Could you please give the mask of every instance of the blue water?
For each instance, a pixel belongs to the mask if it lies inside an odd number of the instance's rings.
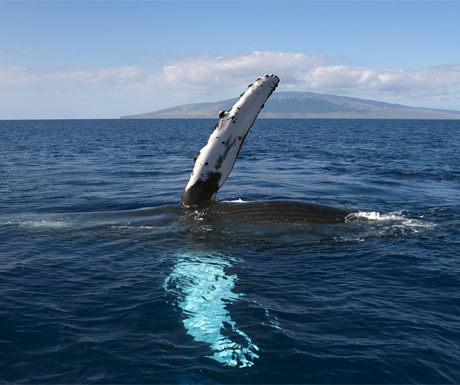
[[[77,120],[73,121],[0,121],[0,382],[45,384],[108,383],[273,383],[394,383],[460,383],[460,121],[358,120],[257,120],[248,136],[230,178],[218,194],[218,200],[244,200],[294,199],[359,209],[361,220],[337,225],[292,226],[249,224],[224,218],[184,220],[178,201],[193,166],[193,156],[206,142],[215,120]]]

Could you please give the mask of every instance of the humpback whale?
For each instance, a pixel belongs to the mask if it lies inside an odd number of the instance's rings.
[[[279,83],[279,78],[274,75],[264,75],[251,84],[229,111],[222,111],[218,114],[220,118],[206,144],[194,157],[195,165],[181,196],[181,205],[185,213],[182,219],[190,219],[193,227],[197,219],[228,217],[233,220],[256,223],[297,224],[331,224],[345,222],[352,219],[351,210],[298,201],[232,202],[216,202],[216,195],[232,171],[245,138],[264,105]],[[191,249],[177,253],[174,258],[176,262],[169,277],[165,280],[164,287],[173,304],[183,311],[182,321],[188,333],[194,340],[208,343],[212,353],[208,357],[225,365],[244,368],[254,365],[254,360],[259,357],[259,347],[232,319],[227,306],[243,296],[234,292],[237,275],[227,272],[232,265],[231,259],[212,250],[203,242]],[[268,308],[264,313],[269,316]],[[274,322],[273,327],[280,328]]]
[[[217,203],[215,199],[218,191],[227,179],[233,168],[243,143],[251,127],[270,96],[277,87],[280,80],[276,75],[270,74],[256,79],[241,96],[229,111],[220,111],[219,120],[205,147],[198,152],[194,158],[195,165],[190,177],[182,193],[181,206],[187,210],[200,210],[206,213],[223,215],[236,220],[258,223],[299,224],[321,223],[326,224],[342,223],[352,219],[354,211],[346,209],[298,201],[275,201],[236,203]]]

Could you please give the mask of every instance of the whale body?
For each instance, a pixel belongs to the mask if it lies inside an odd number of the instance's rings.
[[[257,223],[289,224],[296,225],[319,224],[331,224],[348,222],[354,219],[354,211],[315,203],[296,201],[281,201],[275,200],[270,201],[235,203],[220,203],[212,208],[211,212],[226,216],[232,219],[246,222]]]
[[[324,223],[342,223],[352,219],[355,211],[312,203],[296,201],[274,201],[239,203],[219,203],[215,201],[217,193],[227,179],[233,168],[242,145],[249,131],[264,105],[279,84],[279,78],[275,75],[266,75],[255,80],[241,96],[229,111],[220,111],[219,116],[220,120],[216,125],[206,145],[194,157],[195,165],[190,177],[182,193],[181,206],[187,210],[201,210],[204,214],[215,215],[223,215],[241,221],[259,223],[295,224]]]

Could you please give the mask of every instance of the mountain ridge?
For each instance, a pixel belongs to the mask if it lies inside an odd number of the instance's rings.
[[[361,119],[460,119],[460,111],[428,108],[410,107],[399,104],[394,104],[372,100],[351,97],[309,92],[289,91],[291,92],[277,92],[272,95],[261,112],[258,118],[274,118],[291,119],[314,118]],[[120,119],[167,119],[182,118],[186,119],[195,118],[216,118],[220,110],[229,110],[238,98],[215,102],[186,104],[161,110],[133,115],[121,116]]]

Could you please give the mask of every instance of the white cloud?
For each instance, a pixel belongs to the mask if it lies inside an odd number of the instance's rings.
[[[214,93],[218,90],[243,87],[264,73],[275,73],[281,78],[280,89],[291,90],[303,90],[324,93],[334,93],[352,96],[364,96],[375,97],[381,100],[390,99],[437,99],[441,98],[452,99],[460,98],[460,65],[451,65],[431,67],[426,69],[396,69],[353,67],[334,65],[334,59],[321,55],[309,55],[297,53],[271,52],[265,51],[221,56],[197,55],[189,55],[170,60],[166,63],[162,72],[148,74],[148,83],[153,86],[167,87],[171,92],[189,93],[194,95]]]
[[[83,70],[59,70],[53,71],[49,70],[29,71],[27,68],[13,65],[8,65],[0,63],[0,84],[10,85],[21,84],[30,84],[49,81],[75,81],[85,83],[96,83],[116,85],[132,85],[146,80],[147,74],[141,69],[135,66],[131,66],[115,68],[103,68],[95,70],[81,69]]]
[[[256,52],[216,56],[195,54],[165,59],[162,70],[148,72],[137,66],[128,66],[112,68],[69,70],[30,70],[25,67],[0,63],[0,85],[34,85],[43,83],[43,88],[49,84],[67,87],[70,82],[81,87],[113,87],[131,92],[142,89],[142,93],[178,95],[212,99],[209,95],[222,95],[226,93],[233,98],[235,90],[242,90],[258,76],[268,73],[275,73],[281,78],[280,89],[289,90],[301,90],[345,95],[374,97],[379,100],[403,99],[460,99],[460,65],[449,65],[432,67],[424,69],[388,69],[357,67],[334,65],[336,61],[323,55],[309,55],[298,53],[256,51]]]
[[[268,72],[275,73],[289,82],[293,80],[295,72],[299,69],[310,69],[327,63],[331,60],[322,55],[308,55],[297,53],[269,52],[261,52],[257,51],[251,53],[227,55],[216,57],[205,55],[191,55],[179,58],[164,67],[164,72],[165,80],[169,82],[182,82],[199,84],[199,85],[212,83],[225,85],[253,81],[255,77]]]
[[[421,70],[409,69],[390,69],[362,68],[339,66],[318,67],[297,77],[298,82],[296,86],[326,92],[356,95],[364,94],[371,95],[377,95],[381,98],[387,99],[416,98],[426,99],[447,98],[460,98],[460,64],[450,66],[439,66]]]

